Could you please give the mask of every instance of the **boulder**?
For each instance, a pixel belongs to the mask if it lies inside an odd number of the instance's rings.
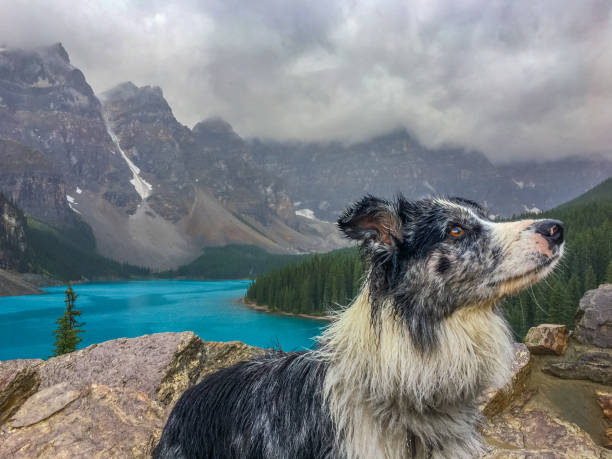
[[[504,412],[491,419],[490,425],[484,429],[483,435],[490,446],[490,451],[484,456],[488,458],[573,458],[609,458],[609,452],[595,444],[588,434],[574,424],[554,417],[542,410],[524,410],[517,408]]]
[[[605,417],[612,422],[612,393],[608,392],[596,391],[595,395],[598,403],[602,409],[604,417]]]
[[[484,391],[479,400],[479,406],[484,415],[489,418],[499,413],[512,403],[512,401],[525,390],[525,383],[531,369],[530,363],[531,361],[531,355],[525,344],[521,343],[514,343],[514,356],[512,364],[512,377],[510,382],[505,386],[501,388],[490,388]]]
[[[604,352],[594,351],[588,351],[580,355],[576,361],[567,361],[555,363],[551,363],[542,369],[544,372],[563,379],[582,379],[608,385],[612,385],[612,355]]]
[[[41,457],[52,458],[101,457],[108,458],[140,458],[149,457],[152,450],[152,434],[163,429],[164,408],[159,402],[150,399],[145,392],[126,387],[113,387],[97,384],[86,384],[78,391],[66,390],[65,382],[45,389],[31,399],[17,412],[15,420],[8,423],[0,429],[0,457],[23,458]]]
[[[71,389],[79,390],[86,385],[93,383],[114,387],[127,387],[145,393],[149,398],[158,400],[166,406],[175,402],[185,390],[196,382],[204,365],[206,344],[200,338],[191,332],[161,333],[133,338],[122,338],[95,344],[81,350],[49,359],[40,368],[41,390],[63,382],[68,383]]]
[[[24,359],[0,362],[0,426],[33,394],[37,391],[40,384],[40,378],[38,367],[43,361],[39,359]]]
[[[263,354],[263,350],[238,342],[223,343],[205,342],[191,332],[177,333],[162,333],[130,339],[119,339],[100,343],[72,353],[46,360],[0,362],[0,416],[5,422],[0,424],[0,457],[22,458],[39,457],[67,458],[78,457],[149,457],[161,434],[166,417],[174,403],[185,390],[207,375],[221,368]]]
[[[535,354],[552,354],[561,355],[565,353],[568,347],[569,335],[566,325],[548,324],[542,324],[535,327],[530,328],[526,336],[524,341],[530,351]]]
[[[604,348],[612,348],[612,284],[605,284],[596,289],[587,291],[580,301],[576,316],[576,322],[574,335],[577,340],[584,344],[589,344]]]

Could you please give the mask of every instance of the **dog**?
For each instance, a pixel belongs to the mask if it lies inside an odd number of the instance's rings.
[[[503,296],[519,292],[551,273],[564,251],[563,223],[555,220],[525,220],[501,223],[490,220],[482,206],[463,198],[435,198],[408,200],[401,196],[389,201],[368,195],[345,211],[338,221],[339,228],[348,238],[358,241],[370,263],[359,296],[325,329],[315,350],[303,352],[277,352],[223,369],[185,392],[171,412],[155,454],[155,458],[290,458],[396,459],[417,457],[440,458],[470,458],[478,456],[485,448],[477,428],[482,418],[476,400],[485,387],[502,387],[509,379],[513,350],[510,329],[495,305]]]

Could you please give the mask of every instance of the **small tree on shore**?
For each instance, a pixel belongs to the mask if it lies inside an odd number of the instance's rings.
[[[74,308],[77,297],[70,283],[65,293],[66,297],[65,301],[66,308],[62,316],[56,322],[58,326],[54,333],[55,338],[54,351],[54,356],[57,356],[75,351],[77,346],[83,339],[78,335],[85,331],[79,327],[86,325],[76,319],[81,315],[81,311]]]

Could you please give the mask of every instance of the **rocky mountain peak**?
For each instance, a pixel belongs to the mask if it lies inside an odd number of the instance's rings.
[[[120,84],[109,90],[100,94],[100,98],[103,102],[105,111],[113,113],[114,112],[137,114],[138,117],[157,118],[161,117],[170,118],[175,121],[170,107],[163,95],[162,88],[155,86],[146,86],[138,87],[133,83],[129,81]]]
[[[50,55],[55,55],[62,59],[66,64],[70,64],[70,59],[68,54],[60,41],[50,46],[41,49],[46,52]]]
[[[73,192],[78,188],[101,196],[113,205],[131,211],[136,207],[138,196],[129,182],[131,174],[124,160],[117,154],[102,117],[101,105],[81,71],[72,65],[65,49],[59,43],[51,46],[29,49],[10,49],[0,52],[0,137],[14,140],[20,144],[43,153],[53,163],[61,178],[57,183],[63,182]],[[62,216],[58,214],[54,221],[63,220]],[[32,211],[23,202],[25,212]]]
[[[242,139],[234,130],[230,123],[219,117],[211,117],[199,122],[193,127],[192,131],[198,142],[205,145],[210,144],[229,143],[243,143]]]

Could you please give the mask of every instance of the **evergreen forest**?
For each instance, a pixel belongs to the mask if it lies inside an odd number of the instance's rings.
[[[555,218],[565,222],[566,250],[564,258],[555,272],[542,282],[518,295],[506,299],[501,306],[517,338],[522,338],[530,327],[542,323],[562,323],[572,328],[578,303],[584,292],[606,282],[612,282],[612,177],[573,201],[538,215],[522,215],[516,218]],[[365,266],[359,251],[355,249],[343,249],[326,254],[309,256],[300,261],[257,277],[248,290],[245,299],[251,303],[268,306],[271,310],[318,315],[326,315],[332,310],[348,304],[357,294],[363,275]]]

